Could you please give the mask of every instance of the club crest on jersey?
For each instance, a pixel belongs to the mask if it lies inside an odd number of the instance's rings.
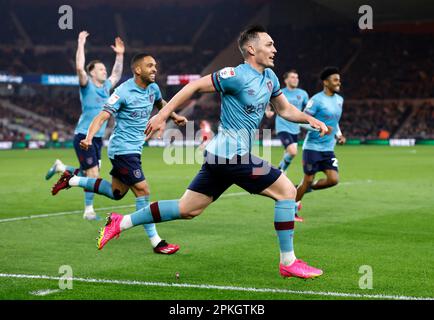
[[[223,79],[226,79],[235,76],[235,72],[233,67],[227,67],[223,69],[219,72],[219,77]]]
[[[302,96],[298,95],[296,96],[299,101],[301,98],[301,97]]]
[[[267,87],[270,93],[271,91],[272,93],[273,87],[273,85],[271,81],[267,81]]]
[[[140,178],[142,175],[141,170],[139,169],[137,169],[133,171],[133,173],[135,177],[136,178]]]
[[[154,94],[150,94],[149,97],[149,101],[152,105],[154,103],[155,95]]]
[[[108,100],[108,104],[112,105],[116,103],[120,98],[120,96],[116,95],[118,94],[113,93]]]
[[[93,163],[93,158],[92,157],[88,157],[86,160],[87,164],[90,165]]]

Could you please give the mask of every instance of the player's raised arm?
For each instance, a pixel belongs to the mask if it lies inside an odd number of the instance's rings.
[[[157,114],[150,119],[145,130],[145,134],[147,135],[146,140],[149,140],[158,130],[158,138],[161,138],[163,132],[164,132],[166,121],[176,109],[184,103],[189,99],[196,93],[200,93],[215,92],[215,88],[212,82],[211,75],[207,75],[199,79],[188,84],[181,89]]]
[[[304,112],[299,111],[295,106],[288,102],[286,98],[281,94],[272,98],[271,101],[278,114],[283,118],[289,121],[299,123],[307,123],[314,128],[319,130],[321,136],[328,133],[329,130],[325,124]]]
[[[117,83],[118,83],[122,75],[123,68],[123,64],[125,48],[124,44],[121,38],[118,36],[115,40],[115,45],[111,45],[111,47],[116,54],[115,62],[113,66],[112,72],[109,78],[113,88]]]
[[[88,81],[88,77],[85,68],[85,56],[84,47],[86,42],[86,38],[90,35],[87,31],[83,31],[79,33],[78,40],[78,45],[76,53],[76,70],[78,77],[80,86],[86,86]]]

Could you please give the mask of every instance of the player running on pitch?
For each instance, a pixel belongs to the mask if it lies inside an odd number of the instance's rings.
[[[84,50],[86,40],[89,35],[88,31],[81,31],[78,37],[78,45],[76,55],[76,70],[78,74],[80,99],[82,107],[82,112],[75,130],[74,145],[75,151],[80,164],[80,169],[70,166],[64,165],[58,158],[46,174],[46,180],[50,179],[55,173],[63,173],[65,170],[72,174],[84,176],[92,178],[98,178],[100,169],[102,141],[106,127],[105,123],[96,134],[92,142],[92,147],[87,150],[81,149],[79,145],[81,140],[85,138],[88,129],[91,122],[96,115],[102,111],[104,105],[110,95],[110,89],[116,85],[122,76],[123,64],[125,47],[123,42],[118,36],[115,40],[115,45],[111,46],[116,55],[115,61],[111,75],[108,79],[105,65],[99,60],[93,60],[85,67],[85,54]],[[93,204],[94,200],[94,193],[89,190],[85,190],[85,208],[83,218],[90,220],[94,220],[98,218],[94,210]]]
[[[119,200],[123,198],[130,188],[136,197],[136,210],[143,209],[149,205],[149,197],[150,193],[149,186],[144,176],[141,165],[141,155],[145,136],[144,131],[154,106],[161,109],[166,103],[162,98],[159,86],[154,82],[157,72],[155,59],[151,56],[146,54],[137,54],[132,58],[131,67],[134,76],[119,86],[109,98],[103,110],[94,119],[90,125],[86,136],[80,141],[80,147],[84,150],[89,150],[92,146],[94,136],[113,114],[117,120],[108,147],[108,155],[113,166],[111,171],[112,183],[102,179],[88,178],[71,175],[67,170],[52,188],[53,196],[61,190],[71,187],[80,187],[108,197],[115,200]],[[155,223],[143,224],[156,253],[169,254],[175,253],[179,249],[178,245],[168,243],[160,238],[157,232]],[[185,125],[187,119],[173,112],[170,117],[179,125]]]
[[[298,123],[288,121],[276,114],[275,124],[276,132],[284,147],[285,151],[283,158],[280,163],[278,168],[284,171],[286,171],[294,158],[297,154],[297,149],[298,135],[300,132],[300,127]],[[295,106],[301,111],[306,105],[309,98],[307,93],[305,90],[298,88],[299,80],[298,74],[296,70],[291,70],[285,73],[283,77],[286,85],[282,92],[289,102]]]
[[[297,189],[296,201],[300,201],[306,192],[328,188],[337,185],[339,180],[338,169],[338,161],[334,153],[336,141],[340,144],[344,144],[346,140],[339,127],[339,122],[342,112],[343,102],[343,98],[339,95],[341,83],[339,71],[336,67],[326,67],[321,73],[320,78],[323,83],[323,90],[312,97],[309,101],[304,111],[306,113],[325,123],[331,130],[334,134],[323,136],[313,131],[308,132],[303,145],[303,163],[304,177]],[[326,178],[314,181],[315,176],[318,171],[325,172]]]
[[[274,56],[277,52],[272,39],[262,26],[254,26],[241,33],[239,40],[239,48],[246,62],[234,68],[226,68],[188,84],[174,96],[166,106],[148,122],[146,132],[148,140],[157,130],[161,138],[166,121],[172,112],[196,93],[219,92],[222,100],[221,124],[218,133],[206,147],[204,164],[180,200],[154,201],[150,206],[125,216],[114,213],[109,214],[106,226],[101,230],[97,248],[102,249],[110,239],[118,236],[121,232],[138,225],[147,223],[168,221],[178,219],[191,219],[201,214],[205,208],[218,199],[222,193],[232,185],[236,184],[251,193],[263,195],[275,200],[274,223],[280,246],[280,274],[285,277],[313,278],[321,275],[323,271],[312,267],[295,256],[293,246],[294,213],[296,189],[287,177],[282,172],[265,161],[250,153],[252,142],[267,105],[271,101],[280,115],[290,121],[308,123],[319,130],[321,135],[327,133],[327,126],[293,106],[282,95],[278,79],[270,67],[274,67]]]

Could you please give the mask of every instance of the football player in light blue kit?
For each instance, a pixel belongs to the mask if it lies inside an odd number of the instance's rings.
[[[116,54],[116,58],[111,75],[108,79],[105,65],[99,60],[90,61],[85,69],[85,54],[84,49],[86,40],[89,35],[88,31],[81,31],[78,37],[78,45],[76,55],[76,70],[79,82],[79,89],[82,112],[75,130],[74,143],[76,154],[80,164],[79,168],[74,167],[63,164],[58,158],[47,173],[46,180],[50,179],[55,173],[63,173],[65,170],[72,174],[77,174],[93,178],[97,178],[99,174],[101,162],[101,151],[103,143],[102,139],[105,133],[106,124],[102,126],[93,139],[92,147],[88,150],[82,150],[79,146],[80,141],[85,137],[90,124],[95,116],[102,111],[104,105],[110,95],[110,89],[116,85],[122,76],[124,54],[125,48],[123,42],[118,36],[115,40],[115,45],[110,46]],[[93,208],[94,193],[87,190],[85,192],[85,208],[83,218],[90,220],[94,220],[98,218]]]
[[[92,146],[94,136],[98,133],[111,116],[115,117],[116,123],[109,142],[108,155],[113,167],[110,173],[112,177],[111,183],[102,179],[94,179],[81,177],[67,173],[63,175],[53,189],[55,193],[70,187],[80,187],[108,197],[115,200],[119,200],[123,198],[130,188],[136,197],[136,211],[149,205],[150,190],[142,170],[141,157],[145,136],[144,131],[154,106],[161,109],[166,103],[162,98],[159,86],[154,82],[157,72],[155,59],[147,54],[136,54],[131,61],[131,69],[134,73],[134,77],[121,84],[109,98],[103,109],[93,120],[89,127],[87,134],[80,142],[80,147],[84,150],[89,150]],[[178,245],[168,243],[159,237],[154,223],[143,225],[149,237],[155,253],[168,254],[174,253],[179,249]],[[187,119],[172,112],[171,117],[178,125],[185,125]]]
[[[311,131],[308,132],[303,145],[303,162],[304,178],[297,188],[297,194],[296,201],[300,201],[306,192],[327,188],[337,185],[339,180],[338,169],[338,161],[334,153],[336,141],[340,144],[344,144],[346,140],[339,127],[339,121],[341,117],[343,105],[343,98],[339,95],[341,83],[339,71],[337,67],[326,67],[321,73],[320,78],[323,83],[323,90],[312,97],[309,101],[304,111],[306,113],[325,123],[331,130],[331,135],[320,136],[317,132]],[[323,171],[327,177],[314,181],[315,175],[318,171]]]
[[[296,188],[282,172],[265,161],[251,154],[251,149],[255,135],[270,99],[279,114],[287,120],[308,123],[323,133],[327,132],[327,127],[321,122],[292,106],[282,94],[278,79],[270,67],[274,67],[274,56],[276,52],[272,38],[261,26],[254,26],[241,33],[238,43],[245,62],[234,68],[228,67],[184,86],[157,115],[150,119],[146,130],[147,140],[157,131],[161,137],[166,121],[173,111],[196,93],[219,92],[221,97],[221,124],[218,133],[206,147],[205,160],[201,169],[191,183],[181,199],[154,202],[149,206],[130,215],[110,214],[106,225],[101,231],[98,240],[98,248],[102,249],[109,240],[117,236],[123,231],[141,224],[179,219],[191,219],[199,215],[231,185],[236,184],[251,193],[265,196],[275,200],[274,223],[280,247],[280,261],[279,270],[282,276],[287,277],[313,278],[321,275],[322,271],[312,267],[295,257],[293,245],[294,212]],[[252,217],[246,215],[246,224]]]
[[[285,152],[278,168],[283,171],[287,170],[291,162],[297,154],[298,135],[300,132],[300,127],[298,123],[288,121],[276,114],[275,125],[276,133],[285,148]],[[309,98],[307,93],[305,90],[298,88],[299,80],[298,74],[296,70],[292,69],[284,74],[283,78],[286,85],[282,92],[289,102],[301,110],[305,107]]]

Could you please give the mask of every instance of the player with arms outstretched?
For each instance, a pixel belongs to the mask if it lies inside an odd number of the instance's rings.
[[[166,121],[173,111],[196,93],[219,92],[221,96],[221,121],[219,132],[206,147],[204,164],[185,192],[181,199],[153,202],[150,206],[125,216],[115,213],[109,215],[106,226],[101,230],[97,248],[102,249],[110,239],[118,236],[123,231],[141,224],[179,219],[190,219],[199,215],[228,188],[234,183],[251,193],[263,195],[275,200],[274,223],[280,246],[280,274],[285,277],[313,278],[321,275],[322,271],[296,258],[293,247],[294,212],[296,188],[282,172],[265,161],[250,153],[254,137],[270,99],[279,114],[289,121],[308,123],[319,130],[321,135],[327,133],[327,126],[293,106],[282,95],[278,79],[270,68],[274,66],[274,58],[276,51],[272,37],[260,26],[253,26],[241,33],[239,40],[239,48],[246,62],[234,68],[225,68],[191,83],[182,88],[158,114],[149,120],[146,132],[148,140],[157,131],[161,137]]]
[[[115,62],[110,77],[107,78],[107,73],[105,65],[99,60],[90,61],[85,68],[85,46],[86,40],[89,35],[88,31],[81,31],[78,37],[78,45],[76,55],[76,71],[78,76],[80,99],[82,107],[82,112],[75,130],[74,145],[75,151],[80,164],[80,168],[64,165],[58,158],[46,174],[46,180],[50,179],[55,173],[62,173],[67,170],[70,173],[84,176],[92,178],[98,178],[100,169],[102,141],[105,131],[106,125],[105,123],[95,135],[92,142],[92,147],[87,150],[81,149],[79,145],[81,140],[85,138],[88,129],[94,117],[102,111],[103,107],[110,95],[110,89],[114,87],[119,81],[122,75],[124,54],[125,49],[123,41],[118,36],[115,40],[115,45],[110,46],[116,54]],[[96,220],[97,216],[93,208],[94,194],[91,190],[85,190],[85,208],[83,218],[90,220]]]
[[[116,123],[109,142],[108,155],[112,164],[112,169],[110,173],[112,177],[112,183],[102,179],[86,178],[73,175],[66,171],[52,189],[52,195],[57,194],[60,190],[72,187],[80,187],[116,200],[122,199],[130,188],[136,197],[136,211],[148,206],[149,202],[150,191],[141,166],[141,157],[145,136],[144,131],[154,106],[160,109],[166,104],[162,97],[159,87],[155,82],[157,72],[155,59],[147,54],[137,54],[132,58],[131,67],[134,76],[119,86],[109,98],[103,109],[93,120],[89,127],[87,134],[80,142],[80,147],[86,151],[92,148],[94,137],[113,114],[116,119]],[[178,245],[170,244],[160,238],[157,232],[155,223],[143,224],[147,234],[156,253],[167,254],[175,253],[179,249]],[[179,125],[185,125],[187,119],[173,112],[170,117]]]
[[[339,144],[344,144],[346,140],[339,127],[339,121],[342,113],[343,99],[339,94],[341,85],[341,80],[338,68],[334,67],[326,67],[321,73],[320,78],[323,83],[323,90],[312,97],[309,101],[304,111],[307,114],[325,123],[333,134],[322,136],[314,131],[309,131],[306,136],[303,146],[303,162],[304,178],[297,188],[297,192],[296,201],[300,201],[306,192],[328,188],[337,185],[339,181],[338,168],[338,161],[334,153],[334,149],[336,144],[336,139]],[[314,181],[315,176],[318,171],[323,171],[327,178],[325,178]]]

